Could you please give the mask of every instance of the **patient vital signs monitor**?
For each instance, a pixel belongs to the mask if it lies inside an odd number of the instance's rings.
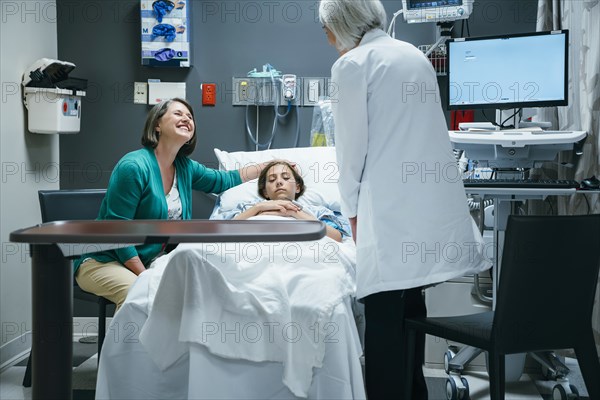
[[[403,0],[403,13],[405,20],[409,23],[434,22],[442,22],[453,21],[461,19],[467,19],[472,12],[474,0],[439,0],[435,1],[429,0]]]
[[[500,109],[555,106],[567,106],[568,62],[568,30],[472,38],[455,38],[448,41],[448,64],[449,110],[492,108]]]

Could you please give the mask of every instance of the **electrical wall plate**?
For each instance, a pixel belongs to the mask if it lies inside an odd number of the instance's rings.
[[[302,106],[316,106],[318,103],[320,97],[325,96],[326,90],[326,78],[322,77],[304,77],[302,80]]]
[[[134,93],[133,100],[134,104],[147,104],[148,102],[148,86],[147,82],[134,82]]]
[[[214,83],[203,83],[202,85],[201,83],[202,99],[202,105],[205,106],[215,106],[216,104],[216,84]]]

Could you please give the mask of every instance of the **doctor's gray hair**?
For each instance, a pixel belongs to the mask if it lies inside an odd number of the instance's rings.
[[[379,0],[321,0],[319,8],[319,19],[321,23],[332,32],[336,39],[336,48],[340,51],[346,51],[355,47],[366,32],[378,28],[384,30],[387,22],[387,18],[385,10],[382,4]]]
[[[197,142],[196,125],[194,114],[192,106],[185,100],[181,98],[174,98],[162,101],[151,109],[147,116],[144,129],[141,140],[142,145],[153,149],[157,147],[159,140],[159,134],[156,129],[160,120],[166,113],[170,105],[174,102],[178,102],[186,106],[192,116],[194,124],[194,130],[192,138],[179,149],[178,156],[189,156],[194,150]]]

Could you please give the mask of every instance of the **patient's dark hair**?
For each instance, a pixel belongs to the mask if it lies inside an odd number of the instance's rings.
[[[298,199],[304,192],[306,188],[305,187],[303,179],[301,176],[293,166],[287,162],[279,160],[273,161],[266,165],[264,169],[262,170],[258,179],[258,193],[260,197],[267,199],[265,195],[266,184],[268,171],[274,166],[279,165],[283,165],[288,167],[292,172],[294,179],[296,183],[300,188],[299,192],[295,194],[295,199]]]

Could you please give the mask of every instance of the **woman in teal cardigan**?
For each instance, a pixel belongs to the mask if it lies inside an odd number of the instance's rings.
[[[116,165],[111,176],[97,220],[119,219],[124,220],[142,219],[185,220],[192,218],[192,189],[210,193],[220,193],[243,182],[256,178],[265,164],[255,165],[232,171],[220,171],[209,168],[187,157],[194,151],[197,140],[194,117],[192,107],[183,99],[177,98],[161,102],[152,109],[147,117],[142,139],[143,148],[126,154]],[[144,244],[84,255],[74,263],[74,271],[77,282],[82,289],[111,300],[119,308],[125,300],[128,290],[138,276],[163,250],[162,244]]]

